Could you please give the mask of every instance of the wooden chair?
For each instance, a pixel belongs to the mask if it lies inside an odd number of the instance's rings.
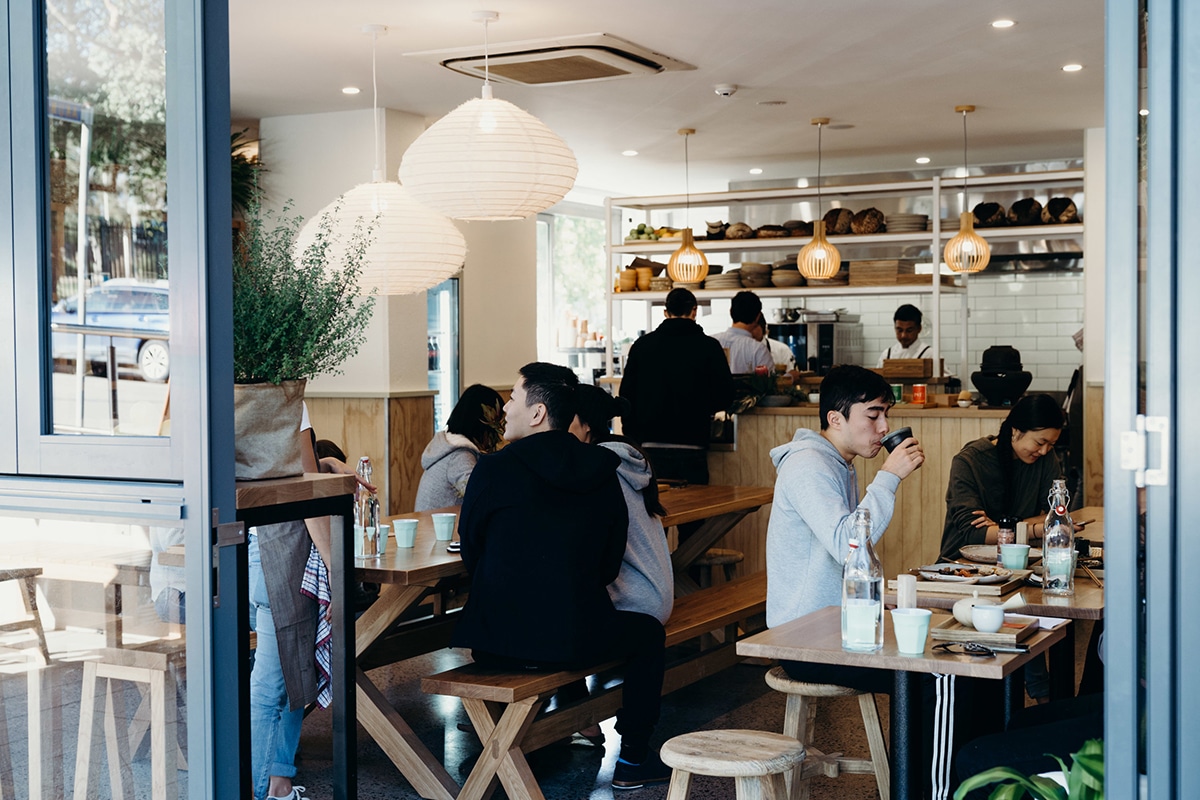
[[[22,583],[21,595],[26,617],[25,619],[0,625],[0,632],[6,633],[27,630],[32,632],[37,640],[43,665],[49,664],[50,658],[44,630],[37,605],[35,579],[42,574],[42,568],[20,568],[16,569],[0,569],[0,583],[16,580]]]
[[[890,800],[890,767],[881,725],[873,694],[841,686],[800,682],[790,678],[782,667],[775,667],[766,674],[766,681],[770,687],[787,695],[783,733],[800,741],[807,750],[808,756],[804,763],[791,770],[786,780],[790,800],[807,800],[809,796],[809,780],[817,775],[835,778],[844,773],[875,774],[880,800]],[[814,734],[817,708],[812,699],[857,696],[871,755],[870,759],[844,757],[839,753],[824,754],[812,745]]]
[[[98,681],[105,680],[104,729],[112,798],[133,798],[130,757],[148,731],[150,737],[151,797],[174,797],[176,793],[176,770],[183,760],[178,745],[176,719],[176,696],[174,674],[177,660],[182,659],[186,647],[184,639],[156,641],[137,649],[104,648],[100,660],[84,661],[80,709],[79,737],[76,758],[74,797],[79,800],[89,797],[89,771],[95,722],[95,699]],[[134,719],[133,731],[127,730],[120,707],[120,694],[114,694],[113,680],[123,680],[147,685],[147,689]],[[150,708],[148,725],[139,721],[147,701]]]
[[[696,732],[673,737],[661,747],[660,754],[662,761],[673,769],[667,800],[687,800],[692,774],[735,778],[736,800],[786,800],[787,792],[784,774],[799,767],[806,757],[805,747],[793,737],[768,732],[745,730],[718,730]]]

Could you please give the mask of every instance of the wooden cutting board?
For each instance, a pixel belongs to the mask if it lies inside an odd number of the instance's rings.
[[[952,617],[931,628],[931,638],[935,640],[965,642],[969,641],[987,645],[992,644],[1014,646],[1039,630],[1039,620],[1035,617],[1021,617],[1021,622],[1007,619],[1000,631],[993,633],[985,633],[964,625]]]
[[[918,592],[972,596],[976,591],[981,596],[999,596],[1015,590],[1020,587],[1032,570],[1014,570],[1012,577],[1002,583],[987,584],[939,581],[928,581],[918,579],[916,586]],[[897,587],[895,580],[888,580],[888,588],[895,591]]]

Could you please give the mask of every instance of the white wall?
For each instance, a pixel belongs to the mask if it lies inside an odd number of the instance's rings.
[[[1087,129],[1085,133],[1085,188],[1087,213],[1090,224],[1084,227],[1084,252],[1087,258],[1084,311],[1085,327],[1084,354],[1084,371],[1089,384],[1102,385],[1105,377],[1105,276],[1106,254],[1105,226],[1106,212],[1106,170],[1105,153],[1106,137],[1104,129]]]
[[[537,359],[536,318],[536,217],[508,222],[463,222],[458,224],[467,239],[468,252],[460,290],[461,317],[462,387],[477,383],[497,387],[510,386],[515,381],[518,367]]]

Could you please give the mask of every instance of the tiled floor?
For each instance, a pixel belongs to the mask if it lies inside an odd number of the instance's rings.
[[[782,728],[784,699],[764,685],[765,666],[740,665],[666,697],[656,738],[658,743],[678,734],[701,729],[742,728],[778,731]],[[446,651],[372,671],[372,678],[459,783],[464,781],[481,749],[474,734],[460,732],[455,725],[468,720],[457,698],[422,695],[419,687],[420,677],[461,664],[465,659],[456,651]],[[610,719],[603,725],[608,741],[604,749],[552,746],[532,754],[528,759],[547,800],[662,800],[666,795],[666,786],[616,792],[609,786],[619,744]],[[297,782],[309,788],[305,797],[323,800],[332,796],[329,711],[316,711],[305,721]],[[393,800],[418,796],[361,727],[358,738],[358,797],[362,800]],[[838,751],[866,757],[868,753],[855,698],[831,700],[820,708],[817,746],[827,752]],[[832,798],[857,800],[877,797],[873,776],[849,775],[836,780],[818,779],[813,784],[813,800]],[[696,777],[690,797],[694,800],[712,800],[735,797],[732,779]],[[887,699],[883,697],[880,709],[886,729]],[[494,797],[505,797],[501,787]]]

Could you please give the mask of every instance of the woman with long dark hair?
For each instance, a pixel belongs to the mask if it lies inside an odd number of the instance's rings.
[[[629,523],[626,549],[618,578],[607,588],[617,610],[646,614],[666,623],[673,605],[673,576],[665,531],[659,518],[666,513],[659,500],[656,480],[649,462],[639,448],[628,440],[611,432],[611,419],[625,414],[631,406],[624,398],[614,397],[598,387],[584,384],[576,388],[578,414],[569,429],[581,441],[610,449],[621,458],[618,474],[628,509]]]
[[[953,458],[946,498],[947,507],[940,555],[947,559],[957,558],[962,545],[997,543],[998,519],[1012,517],[1029,522],[1029,536],[1032,541],[1042,537],[1042,519],[1047,509],[1047,497],[1054,479],[1062,477],[1061,466],[1053,450],[1066,421],[1058,401],[1045,394],[1026,395],[1012,407],[997,437],[986,437],[969,443]]]
[[[422,454],[421,461],[424,472],[419,484],[414,509],[420,511],[461,505],[468,481],[480,454],[494,453],[499,447],[503,438],[503,399],[495,390],[480,384],[474,384],[464,390],[448,419],[446,430],[437,432]]]

